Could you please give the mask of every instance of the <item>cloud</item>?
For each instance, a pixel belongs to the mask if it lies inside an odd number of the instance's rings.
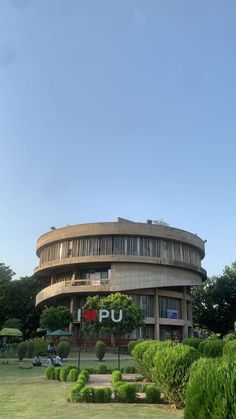
[[[133,13],[135,22],[136,24],[143,25],[145,22],[145,18],[141,11],[139,9],[135,9]]]

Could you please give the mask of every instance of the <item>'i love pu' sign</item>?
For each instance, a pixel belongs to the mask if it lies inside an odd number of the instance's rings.
[[[113,322],[117,323],[121,321],[123,317],[123,311],[119,309],[119,313],[117,317],[115,314],[115,310],[99,309],[100,310],[94,309],[83,309],[85,310],[78,309],[78,317],[77,315],[78,322],[81,322],[81,318],[82,319],[88,322],[95,321],[97,318],[100,323],[105,319],[110,317]]]

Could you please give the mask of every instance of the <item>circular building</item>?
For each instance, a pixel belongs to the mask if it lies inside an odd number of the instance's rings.
[[[35,273],[42,285],[42,289],[36,296],[36,306],[42,308],[46,305],[64,305],[70,308],[73,318],[70,328],[75,339],[78,335],[79,325],[77,318],[77,310],[83,306],[88,295],[105,295],[115,292],[121,292],[131,295],[136,303],[143,309],[145,316],[145,327],[134,331],[131,336],[123,336],[129,339],[145,338],[166,339],[181,339],[192,335],[192,328],[191,286],[200,285],[206,277],[206,272],[201,266],[201,261],[205,256],[204,242],[196,235],[186,231],[159,224],[154,224],[149,220],[145,223],[138,223],[118,218],[118,222],[106,222],[69,226],[53,230],[41,236],[37,242],[37,255],[40,259],[39,264],[35,269]]]

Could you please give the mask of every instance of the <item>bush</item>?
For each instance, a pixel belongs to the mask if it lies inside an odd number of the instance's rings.
[[[224,337],[224,341],[226,342],[236,339],[236,332],[233,332],[228,334]]]
[[[60,381],[60,375],[61,367],[56,367],[55,370],[55,375],[54,379]]]
[[[82,371],[86,370],[89,374],[96,374],[97,372],[98,371],[94,368],[86,368]]]
[[[137,344],[141,343],[145,340],[141,339],[143,340],[139,339],[141,340],[130,341],[128,344],[128,351],[131,356],[132,356],[132,352],[134,348]]]
[[[159,388],[156,387],[152,385],[146,385],[145,388],[146,398],[146,402],[149,403],[160,403],[160,392]]]
[[[235,356],[236,354],[236,339],[232,340],[229,340],[225,345],[223,349],[223,355],[230,356]]]
[[[67,367],[62,367],[60,371],[60,381],[62,382],[66,382],[67,380],[68,373],[69,373],[67,369],[65,368]],[[49,368],[51,368],[50,366]]]
[[[77,365],[69,364],[68,364],[64,366],[65,370],[66,368],[67,374],[69,373],[71,369],[77,369],[77,370],[79,369],[75,366]]]
[[[161,341],[153,341],[153,343],[149,345],[146,351],[142,355],[142,368],[141,370],[143,374],[148,380],[152,380],[153,382],[152,372],[154,365],[154,359],[156,354],[160,351],[167,347],[173,346],[175,345],[173,342],[169,341],[159,342]]]
[[[89,374],[87,370],[82,370],[80,373],[78,378],[80,379],[80,378],[84,377],[86,383],[87,381],[88,383],[89,378]]]
[[[57,353],[59,357],[60,355],[61,359],[66,358],[67,358],[70,352],[71,346],[72,345],[68,342],[59,342],[59,344],[57,346]]]
[[[198,347],[198,351],[202,354],[203,354],[205,345],[210,341],[207,339],[206,339],[201,342],[200,343]]]
[[[161,343],[158,341],[148,340],[146,341],[142,341],[139,343],[137,343],[132,351],[132,357],[134,358],[138,365],[142,373],[144,374],[145,367],[144,366],[143,361],[143,357],[145,353],[151,345],[157,344]]]
[[[186,338],[184,339],[183,340],[183,344],[186,345],[193,347],[198,350],[198,348],[200,344],[203,340],[204,339],[196,338]]]
[[[17,349],[19,361],[22,361],[26,354],[27,350],[27,342],[25,341],[23,342],[21,342],[18,346],[18,351]]]
[[[52,365],[50,368],[49,366],[46,370],[45,375],[46,373],[46,378],[49,380],[54,380],[55,378],[55,369]]]
[[[34,354],[34,344],[33,340],[29,340],[28,342],[27,340],[27,354],[28,358],[33,358]]]
[[[79,394],[79,401],[82,402],[93,403],[95,399],[95,389],[92,387],[86,387],[82,389]]]
[[[48,352],[47,347],[47,341],[45,339],[39,338],[36,338],[32,339],[34,347],[34,351],[33,356],[37,355],[38,354],[42,356],[47,356]]]
[[[74,368],[70,370],[67,376],[67,382],[75,382],[77,380],[78,376],[78,368]]]
[[[225,343],[224,341],[220,340],[215,340],[211,339],[213,340],[208,340],[203,349],[203,356],[211,358],[221,357],[223,354],[223,350]]]
[[[104,357],[105,355],[106,346],[105,345],[102,341],[97,341],[96,344],[95,348],[96,354],[96,356],[100,362]]]
[[[186,388],[189,376],[189,371],[192,363],[200,357],[199,352],[195,349],[186,345],[176,345],[178,346],[168,347],[163,349],[156,354],[154,361],[154,366],[152,373],[154,380],[161,388],[166,398],[175,404],[175,406],[179,408],[183,406],[184,402]]]
[[[114,385],[118,382],[122,381],[122,375],[120,371],[118,370],[116,370],[112,372],[112,384],[114,388]]]
[[[94,402],[97,403],[107,403],[111,402],[111,389],[108,387],[104,387],[102,388],[95,388],[94,391]]]
[[[84,386],[84,385],[77,381],[74,386],[70,389],[68,397],[68,401],[74,402],[78,402],[79,400],[79,396],[80,392]]]
[[[236,392],[235,386],[236,366],[235,362],[230,362],[224,358],[217,358],[213,359],[207,358],[202,358],[194,364],[191,370],[189,381],[186,392],[185,411],[184,419],[219,419],[232,419],[236,417]]]
[[[107,367],[105,364],[100,364],[102,365],[99,365],[97,369],[97,373],[102,374],[106,374],[108,372],[108,368]]]
[[[126,403],[134,403],[136,400],[137,399],[136,394],[136,386],[135,384],[127,383],[121,383],[116,390],[116,397],[119,402]]]

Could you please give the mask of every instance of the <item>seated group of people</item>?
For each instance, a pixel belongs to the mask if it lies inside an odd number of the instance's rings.
[[[48,354],[47,364],[46,362],[45,367],[56,366],[62,366],[62,362],[60,356],[59,356],[55,354],[49,355]],[[34,367],[38,366],[42,366],[42,363],[41,358],[39,354],[37,354],[34,359],[33,361],[33,365]]]

